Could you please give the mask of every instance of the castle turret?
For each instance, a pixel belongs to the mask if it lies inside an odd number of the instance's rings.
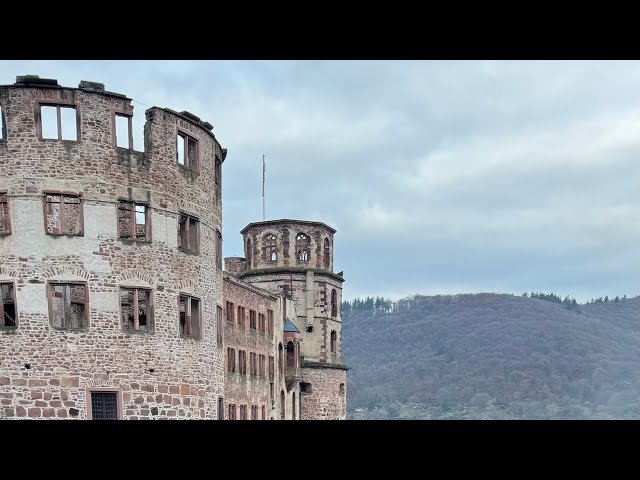
[[[290,323],[297,331],[285,332],[286,345],[291,344],[290,348],[299,349],[301,358],[299,376],[302,419],[346,419],[346,365],[341,363],[341,306],[343,276],[341,272],[337,274],[333,272],[333,243],[336,230],[320,222],[283,219],[248,224],[242,231],[246,262],[246,270],[235,274],[244,281],[292,299],[296,308],[295,316],[288,317],[285,326]],[[289,389],[297,379],[293,373],[286,376]]]

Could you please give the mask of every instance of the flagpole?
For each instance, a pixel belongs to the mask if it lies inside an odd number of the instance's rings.
[[[265,156],[263,153],[263,172],[262,187],[263,207],[263,221],[265,221]]]

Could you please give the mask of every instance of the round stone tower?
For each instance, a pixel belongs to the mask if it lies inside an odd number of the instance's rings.
[[[300,332],[301,342],[300,390],[302,419],[346,419],[346,365],[341,363],[341,306],[343,274],[333,272],[334,229],[321,222],[283,219],[251,223],[242,230],[246,263],[246,270],[237,272],[238,277],[251,284],[279,293],[293,300],[296,311],[294,315],[285,311],[284,316],[292,321]]]
[[[82,81],[77,89],[59,86],[57,81],[25,75],[12,85],[0,86],[0,289],[0,391],[4,397],[0,417],[129,419],[144,418],[219,418],[223,397],[223,341],[218,312],[222,311],[221,166],[226,154],[212,132],[212,126],[192,114],[155,107],[146,110],[143,151],[133,150],[131,98],[105,90],[102,84]]]

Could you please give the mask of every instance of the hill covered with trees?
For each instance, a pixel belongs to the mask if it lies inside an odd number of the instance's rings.
[[[469,294],[449,296],[415,296],[395,302],[370,298],[343,303],[343,359],[350,367],[348,374],[348,418],[465,418],[470,419],[559,418],[640,418],[640,298],[595,299],[585,305],[551,294],[534,293],[520,296],[500,294]]]

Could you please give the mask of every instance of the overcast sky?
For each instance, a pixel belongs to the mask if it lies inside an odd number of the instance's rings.
[[[242,256],[241,229],[248,223],[262,220],[262,154],[266,155],[267,186],[266,219],[291,218],[322,221],[337,229],[335,240],[335,269],[345,271],[344,298],[378,295],[396,299],[412,294],[543,291],[572,296],[582,302],[593,297],[640,294],[640,62],[632,61],[8,61],[0,62],[0,84],[12,84],[17,75],[32,74],[58,79],[60,85],[76,87],[81,79],[105,83],[106,89],[134,98],[134,143],[142,150],[144,111],[149,105],[189,111],[214,125],[215,136],[229,152],[223,167],[223,214],[224,256]]]

